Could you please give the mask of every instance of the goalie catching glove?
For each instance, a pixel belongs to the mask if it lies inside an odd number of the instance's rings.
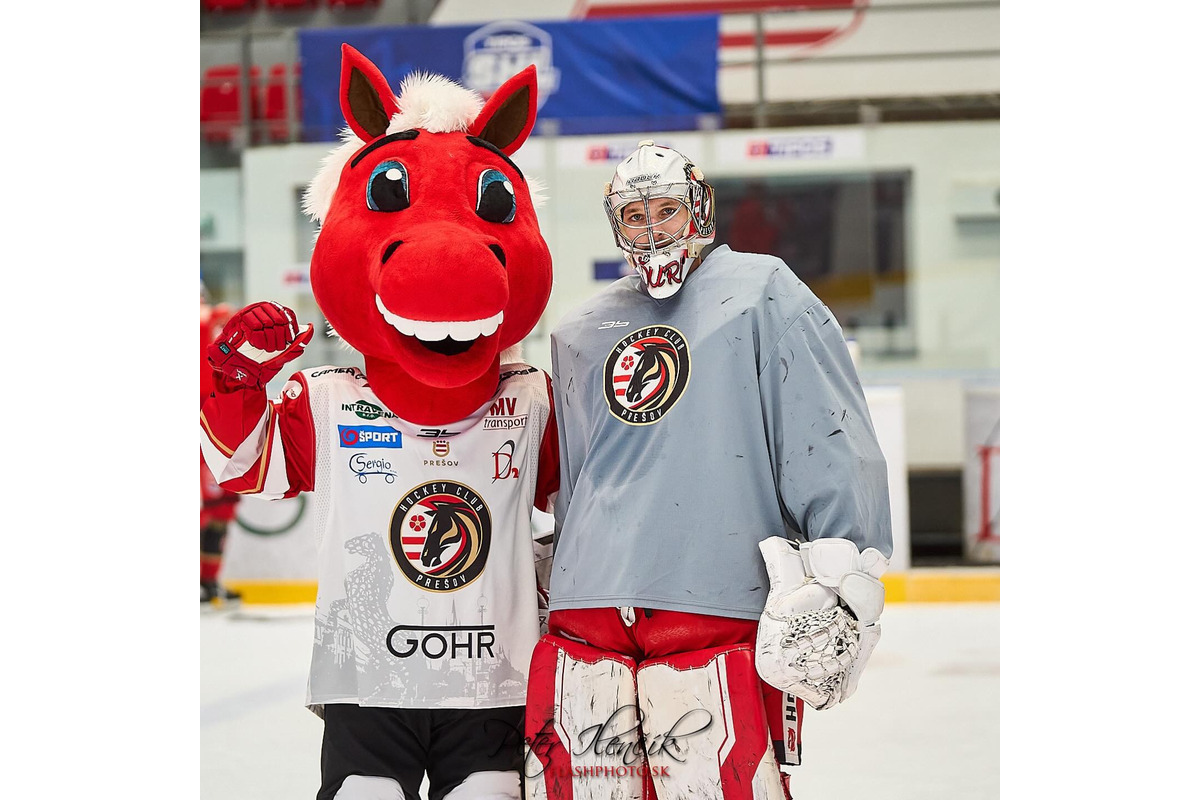
[[[216,340],[208,349],[208,359],[213,368],[229,380],[254,388],[263,388],[289,362],[300,356],[313,336],[313,327],[311,323],[300,331],[295,312],[275,302],[259,302],[246,307],[231,317]]]
[[[759,543],[770,579],[770,589],[758,628],[755,663],[764,682],[800,698],[818,711],[848,699],[855,690],[862,671],[880,636],[879,618],[884,606],[884,587],[880,580],[889,563],[877,549],[870,548],[860,553],[856,545],[847,539],[831,538],[797,544],[783,537],[771,537]]]

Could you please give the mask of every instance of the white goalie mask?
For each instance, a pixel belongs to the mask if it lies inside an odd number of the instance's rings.
[[[618,166],[611,182],[605,189],[605,207],[616,242],[628,262],[641,278],[651,296],[657,299],[669,298],[680,289],[687,274],[705,245],[713,242],[715,227],[712,187],[703,181],[703,174],[686,156],[670,148],[655,145],[651,139],[639,143],[637,150]]]

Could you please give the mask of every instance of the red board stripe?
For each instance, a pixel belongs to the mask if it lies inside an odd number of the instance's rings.
[[[670,3],[664,2],[641,2],[607,3],[600,5],[589,5],[584,16],[590,19],[610,17],[664,15],[751,13],[770,10],[833,9],[854,9],[857,0],[697,0],[693,2]]]
[[[768,32],[764,36],[764,45],[769,46],[794,45],[811,45],[816,44],[839,33],[839,28],[820,29]],[[719,37],[719,46],[724,48],[741,47],[754,47],[756,43],[756,34],[752,33],[724,34]]]

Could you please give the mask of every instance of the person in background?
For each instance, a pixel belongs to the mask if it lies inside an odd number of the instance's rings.
[[[646,140],[617,169],[603,200],[616,243],[636,273],[615,282],[563,317],[551,337],[552,381],[559,428],[561,483],[554,507],[556,535],[550,586],[549,631],[534,651],[525,732],[540,763],[530,797],[774,798],[790,796],[782,765],[799,764],[803,703],[826,709],[850,696],[878,636],[883,600],[882,574],[893,549],[885,463],[841,329],[830,310],[776,257],[714,247],[713,191],[690,158]],[[641,765],[596,777],[592,752],[573,745],[608,718],[605,734],[626,731],[640,743]]]
[[[221,489],[201,456],[200,470],[201,505],[200,512],[200,603],[202,608],[212,608],[217,605],[234,604],[241,602],[241,594],[222,585],[218,580],[221,567],[228,525],[235,517],[239,495]],[[213,390],[212,368],[208,361],[207,348],[217,339],[234,310],[226,304],[211,305],[205,287],[201,282],[200,293],[200,400],[201,408]]]

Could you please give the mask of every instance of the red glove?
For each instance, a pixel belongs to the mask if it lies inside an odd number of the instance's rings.
[[[294,311],[274,302],[259,302],[246,307],[231,317],[217,338],[207,349],[209,363],[228,380],[254,388],[263,388],[289,362],[300,356],[314,334],[312,323],[300,331]]]

